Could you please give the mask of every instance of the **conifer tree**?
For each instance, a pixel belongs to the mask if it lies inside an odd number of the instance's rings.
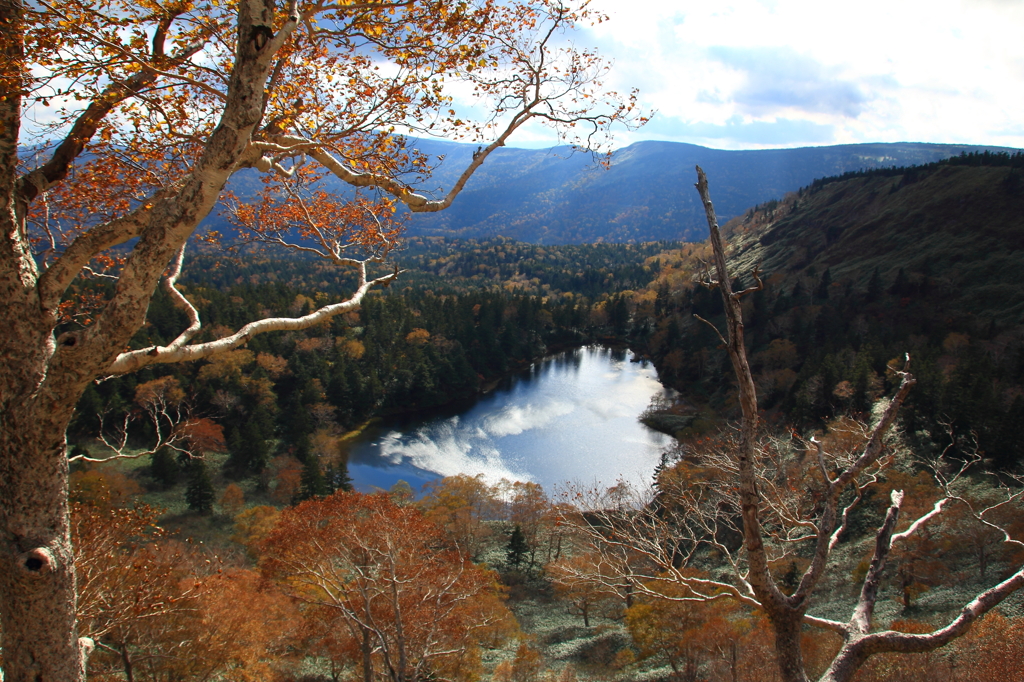
[[[873,302],[878,300],[882,293],[882,288],[881,279],[878,267],[876,266],[869,281],[866,297],[867,302]]]
[[[178,482],[181,471],[181,467],[178,462],[176,456],[169,447],[163,447],[155,451],[151,456],[151,461],[150,474],[157,483],[165,489],[173,486]]]
[[[320,497],[328,494],[328,482],[320,468],[317,458],[313,455],[309,455],[304,462],[301,478],[301,485],[299,495],[299,500],[302,501],[316,497]]]
[[[189,475],[185,496],[189,509],[197,512],[202,515],[209,515],[212,511],[216,495],[205,459],[192,459],[187,470]]]
[[[829,292],[832,282],[830,268],[827,268],[822,275],[821,279],[815,293],[815,298],[819,300],[829,300]]]
[[[506,564],[517,571],[528,554],[530,549],[520,525],[516,524],[510,535],[506,551]]]

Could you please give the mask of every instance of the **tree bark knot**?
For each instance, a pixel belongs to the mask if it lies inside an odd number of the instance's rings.
[[[19,558],[20,565],[31,574],[42,575],[50,572],[54,569],[55,563],[54,557],[51,551],[46,548],[35,548],[22,554]]]

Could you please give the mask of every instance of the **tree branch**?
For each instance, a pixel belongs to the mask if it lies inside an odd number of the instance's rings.
[[[884,521],[876,536],[875,549],[869,568],[863,583],[860,597],[850,622],[850,629],[861,634],[869,631],[885,562],[892,545],[892,535],[898,521],[899,513],[903,498],[903,492],[893,490],[891,496],[891,503]]]
[[[197,310],[175,286],[181,273],[186,245],[183,244],[178,252],[173,266],[173,270],[164,282],[166,291],[176,306],[185,311],[191,325],[165,348],[171,352],[177,351],[196,335],[202,326]]]
[[[91,228],[74,239],[68,247],[53,262],[40,277],[38,287],[43,307],[51,310],[56,308],[68,287],[94,257],[105,250],[126,242],[141,235],[148,225],[154,207],[174,196],[184,186],[184,178],[159,191],[148,200],[129,213]]]
[[[106,374],[113,375],[128,373],[153,364],[162,364],[197,360],[241,346],[255,335],[273,331],[307,329],[342,313],[357,309],[365,295],[375,286],[390,282],[398,276],[397,272],[371,280],[366,280],[366,263],[360,263],[360,285],[354,294],[346,301],[326,306],[305,316],[294,318],[268,318],[248,323],[233,335],[210,342],[173,348],[156,346],[120,354],[106,370]]]
[[[107,87],[77,118],[71,129],[46,163],[18,179],[16,192],[19,199],[19,212],[22,216],[27,206],[39,194],[46,191],[65,179],[74,160],[80,155],[99,127],[104,118],[121,102],[137,94],[156,81],[162,72],[153,68],[145,67],[124,83],[114,83]],[[205,46],[206,36],[185,46],[173,57],[173,61],[184,61],[197,53]]]

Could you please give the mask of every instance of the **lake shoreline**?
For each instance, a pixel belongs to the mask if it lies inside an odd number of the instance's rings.
[[[435,412],[440,413],[448,411],[451,407],[472,402],[494,391],[505,382],[528,370],[537,363],[550,359],[567,352],[595,346],[617,351],[628,351],[634,355],[629,362],[640,363],[654,363],[649,357],[630,347],[628,342],[612,337],[607,337],[576,344],[558,344],[547,348],[546,353],[529,360],[512,360],[510,364],[515,364],[502,374],[488,378],[474,391],[455,394],[445,402],[425,406],[415,405],[400,409],[385,410],[376,413],[340,435],[340,441],[347,441],[358,437],[364,431],[376,423],[395,418],[411,418],[427,416]]]
[[[489,479],[536,480],[548,485],[589,478],[611,485],[619,476],[645,483],[668,441],[667,437],[637,420],[655,396],[664,396],[668,390],[659,382],[654,367],[633,356],[628,347],[597,342],[568,347],[521,364],[475,394],[437,406],[382,415],[347,434],[346,445],[349,473],[358,487],[387,488],[399,479],[416,484],[455,473],[482,474]]]

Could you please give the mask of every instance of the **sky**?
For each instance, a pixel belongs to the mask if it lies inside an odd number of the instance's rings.
[[[1024,148],[1024,0],[619,0],[592,0],[592,5],[610,18],[571,37],[578,47],[594,47],[614,64],[608,86],[621,92],[638,87],[643,109],[656,112],[652,121],[636,132],[617,131],[614,147],[622,147],[639,140],[663,140],[692,143],[720,149],[783,148],[869,142],[919,142],[960,143]],[[551,134],[538,128],[519,132],[512,146],[545,147],[556,143]]]
[[[1024,148],[1024,0],[591,0],[591,6],[608,19],[565,36],[579,48],[594,48],[613,64],[605,86],[623,93],[637,87],[643,113],[654,113],[652,120],[638,131],[616,130],[612,148],[621,148],[639,140],[662,140],[691,143],[719,149],[785,148],[871,142],[936,142]],[[560,144],[553,132],[537,124],[517,131],[509,146],[543,148]],[[46,121],[47,110],[33,113]]]

